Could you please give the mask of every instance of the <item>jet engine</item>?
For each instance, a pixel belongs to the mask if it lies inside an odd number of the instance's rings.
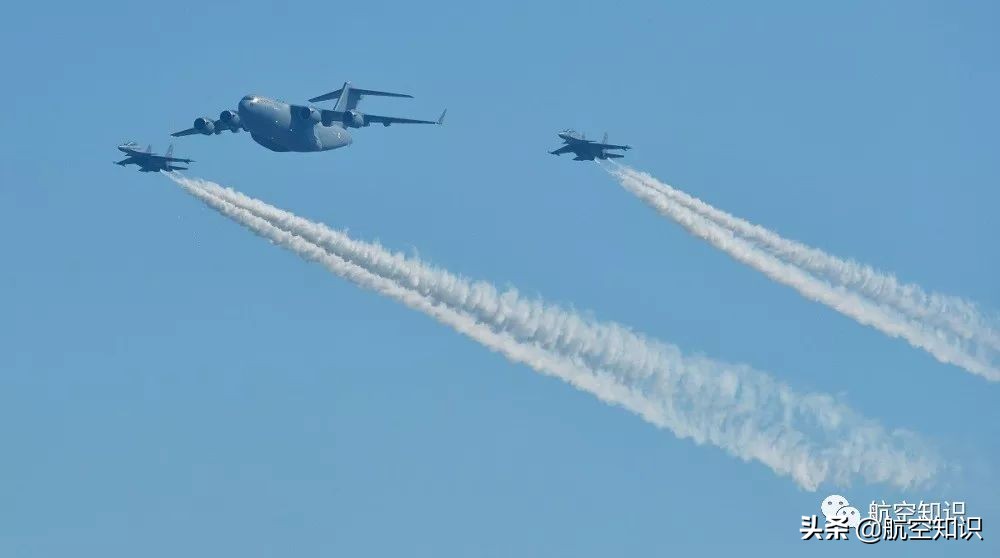
[[[220,113],[217,123],[220,128],[228,129],[234,133],[239,131],[242,127],[239,115],[235,111],[227,110]]]
[[[344,113],[344,124],[349,127],[356,128],[362,127],[366,125],[363,114],[355,110],[349,110]]]
[[[320,112],[311,107],[303,106],[297,106],[293,108],[296,118],[303,120],[316,122],[320,121],[321,117]]]
[[[209,117],[200,117],[195,120],[193,126],[198,132],[204,135],[211,135],[216,132],[215,123]]]

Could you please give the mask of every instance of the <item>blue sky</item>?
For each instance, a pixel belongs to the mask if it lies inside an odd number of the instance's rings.
[[[387,3],[135,3],[8,6],[0,25],[6,80],[0,226],[5,256],[0,279],[0,555],[25,557],[226,555],[537,556],[662,555],[680,549],[718,556],[749,547],[802,556],[797,524],[831,490],[853,500],[964,500],[985,522],[986,542],[883,543],[870,550],[881,555],[995,554],[1000,501],[1000,388],[780,287],[683,232],[629,195],[598,169],[549,156],[558,129],[572,127],[633,145],[628,162],[726,210],[833,253],[870,263],[921,285],[1000,309],[996,251],[1000,69],[996,63],[998,7],[988,2],[848,2],[822,6],[791,1],[754,3]],[[254,237],[184,195],[166,179],[116,167],[116,144],[129,138],[165,149],[169,133],[234,105],[249,91],[297,102],[338,87],[348,78],[359,86],[413,93],[414,100],[366,99],[364,109],[387,114],[430,118],[449,107],[447,126],[361,129],[348,149],[322,154],[277,154],[262,149],[242,134],[177,139],[176,153],[196,159],[192,173],[461,272],[595,313],[696,353],[752,365],[802,390],[835,393],[868,417],[925,435],[960,469],[924,491],[862,485],[806,491],[762,467],[680,439],[568,386],[508,362],[421,315],[353,286]],[[839,555],[848,543],[814,543],[809,553]]]

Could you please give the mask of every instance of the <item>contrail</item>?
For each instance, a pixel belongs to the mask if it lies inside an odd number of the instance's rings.
[[[658,212],[678,223],[690,233],[705,240],[735,259],[763,273],[773,280],[791,287],[807,298],[824,304],[861,323],[872,327],[890,336],[905,339],[913,346],[924,350],[942,362],[955,365],[994,381],[1000,380],[1000,372],[980,348],[973,348],[960,336],[908,315],[891,306],[869,298],[842,285],[834,285],[809,273],[800,267],[783,260],[736,234],[732,231],[678,203],[628,173],[611,168],[606,168],[626,190],[635,195]]]
[[[718,209],[699,199],[660,181],[647,173],[613,162],[619,172],[642,183],[660,193],[670,200],[753,242],[779,258],[794,264],[833,283],[854,289],[875,301],[891,305],[904,314],[947,328],[963,338],[985,343],[994,349],[1000,349],[1000,326],[993,320],[985,318],[975,303],[955,296],[926,292],[918,285],[900,283],[893,275],[855,261],[838,258],[823,251],[783,237],[774,232]]]
[[[756,460],[811,491],[823,483],[849,484],[855,478],[904,486],[926,483],[942,466],[937,456],[910,432],[889,431],[827,395],[795,393],[791,388],[750,367],[683,355],[677,347],[648,339],[620,325],[600,323],[538,300],[526,301],[515,291],[500,292],[484,282],[473,282],[335,231],[209,182],[170,175],[179,185],[217,211],[304,258],[319,262],[336,274],[425,313],[508,358],[565,381],[606,401],[626,408],[651,423],[700,444],[710,443],[743,460]]]

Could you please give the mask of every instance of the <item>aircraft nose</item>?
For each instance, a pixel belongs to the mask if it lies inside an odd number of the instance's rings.
[[[257,110],[261,106],[261,98],[255,95],[245,95],[241,100],[239,104],[239,109],[249,111]]]
[[[260,98],[253,95],[247,95],[241,99],[238,105],[238,112],[242,121],[247,123],[254,119],[261,109]]]

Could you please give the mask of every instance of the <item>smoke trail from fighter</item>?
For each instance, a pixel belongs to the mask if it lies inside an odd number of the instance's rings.
[[[699,199],[660,181],[646,173],[613,162],[617,171],[655,190],[668,199],[745,238],[781,259],[794,264],[834,284],[853,289],[879,303],[890,305],[907,315],[947,329],[964,339],[986,344],[993,349],[1000,349],[1000,327],[995,321],[985,318],[975,303],[954,296],[926,292],[918,285],[900,283],[893,275],[855,261],[838,258],[823,251],[783,237],[774,232],[718,209]]]
[[[514,291],[500,292],[486,283],[472,282],[382,248],[378,245],[356,241],[343,234],[212,183],[170,175],[179,185],[215,210],[306,259],[319,262],[338,275],[423,312],[509,358],[545,374],[555,376],[610,403],[620,405],[653,424],[701,444],[710,443],[744,460],[757,460],[811,491],[823,483],[847,484],[856,477],[903,486],[928,482],[941,466],[937,457],[909,432],[889,432],[825,394],[800,394],[762,373],[743,366],[683,355],[676,347],[645,338],[620,325],[600,323],[537,300],[526,301]]]
[[[955,365],[994,381],[1000,380],[1000,371],[982,349],[973,347],[958,335],[906,314],[892,306],[867,297],[842,285],[834,285],[787,261],[781,259],[717,223],[682,205],[628,173],[615,168],[606,168],[624,188],[661,214],[675,221],[693,235],[703,239],[735,259],[763,273],[773,280],[791,287],[807,298],[824,304],[861,323],[872,327],[890,336],[904,339],[913,346],[924,350],[942,362]]]

